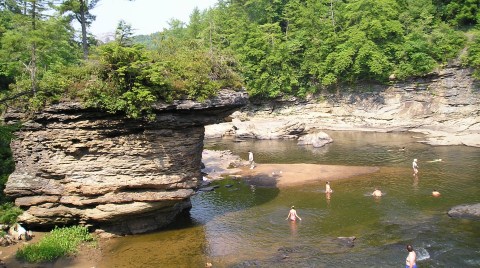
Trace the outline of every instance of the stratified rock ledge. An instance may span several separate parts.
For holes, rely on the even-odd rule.
[[[53,105],[27,118],[22,112],[10,111],[3,117],[7,124],[23,121],[22,127],[11,144],[17,169],[9,176],[5,191],[6,195],[16,199],[16,204],[26,211],[19,220],[30,228],[40,227],[45,228],[57,225],[82,224],[104,229],[109,232],[119,234],[143,233],[160,228],[171,222],[178,213],[191,207],[190,198],[194,193],[201,176],[201,163],[205,125],[217,123],[248,102],[246,91],[223,90],[215,97],[204,102],[186,100],[169,103],[157,103],[154,107],[155,118],[153,122],[126,118],[122,115],[105,113],[97,110],[84,108],[79,102],[66,102]]]

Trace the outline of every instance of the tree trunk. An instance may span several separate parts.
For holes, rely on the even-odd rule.
[[[80,15],[80,20],[82,35],[82,41],[83,55],[84,59],[87,59],[88,57],[88,50],[87,31],[87,25],[85,14],[87,7],[85,1],[82,0],[81,2]]]
[[[37,65],[36,54],[36,45],[35,40],[32,45],[32,51],[31,60],[29,65],[29,69],[30,73],[32,90],[34,95],[36,94],[37,85],[36,82],[36,76],[37,68],[36,63]],[[37,2],[36,1],[32,1],[32,30],[35,31],[36,29],[36,6]]]

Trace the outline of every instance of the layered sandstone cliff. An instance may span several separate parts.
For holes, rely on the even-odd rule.
[[[30,227],[39,226],[44,227],[69,224],[87,224],[113,232],[122,234],[146,232],[160,228],[171,222],[178,213],[191,206],[190,199],[201,176],[201,159],[203,147],[204,125],[217,123],[247,102],[247,93],[224,90],[216,97],[202,103],[193,101],[179,101],[169,104],[158,103],[154,108],[156,119],[152,122],[128,119],[124,117],[84,108],[78,103],[61,103],[47,108],[27,120],[11,144],[17,169],[10,175],[4,192],[15,199],[15,203],[26,211],[19,220]],[[8,123],[24,120],[24,114],[11,111],[4,116],[4,120]]]
[[[352,90],[344,88],[337,94],[326,93],[313,96],[306,100],[294,99],[281,99],[266,103],[253,104],[244,108],[242,112],[236,112],[231,116],[232,122],[206,126],[206,138],[231,135],[241,138],[272,139],[291,139],[320,130],[334,130],[377,131],[382,132],[405,131],[420,132],[426,134],[426,139],[421,141],[433,145],[463,145],[480,147],[480,82],[474,79],[470,70],[454,66],[450,66],[442,70],[423,77],[416,78],[408,81],[392,81],[391,85],[372,85],[360,84],[353,86]]]

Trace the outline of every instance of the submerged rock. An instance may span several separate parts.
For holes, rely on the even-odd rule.
[[[334,240],[338,243],[343,246],[350,247],[354,247],[354,242],[356,239],[355,235],[350,237],[338,237]]]
[[[480,220],[480,203],[476,203],[478,204],[470,204],[460,205],[453,207],[448,211],[448,215],[451,217],[456,218],[464,218]]]

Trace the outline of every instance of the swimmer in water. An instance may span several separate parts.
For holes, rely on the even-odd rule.
[[[435,197],[439,197],[441,195],[439,191],[438,193],[438,191],[434,189],[432,192],[432,196]]]
[[[377,188],[376,187],[374,191],[371,195],[375,197],[380,197],[382,196],[382,192]]]
[[[294,206],[292,206],[286,219],[286,220],[290,219],[292,221],[296,221],[297,217],[301,222],[302,219],[298,216]]]

